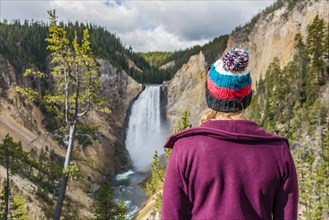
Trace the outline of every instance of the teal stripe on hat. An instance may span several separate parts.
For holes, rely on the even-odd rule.
[[[217,72],[215,67],[216,66],[212,65],[210,70],[208,74],[211,80],[219,87],[231,89],[241,89],[246,86],[252,83],[252,80],[250,75],[250,71],[245,75],[231,75],[221,74]]]

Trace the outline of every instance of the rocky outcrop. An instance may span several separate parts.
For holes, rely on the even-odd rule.
[[[328,2],[324,0],[320,0],[315,2],[300,1],[290,12],[287,7],[282,7],[267,15],[261,14],[260,17],[252,27],[247,26],[238,31],[234,32],[229,38],[227,47],[225,52],[234,47],[240,47],[249,50],[250,56],[249,68],[251,69],[253,81],[255,82],[259,80],[261,75],[265,74],[267,67],[274,57],[278,57],[282,66],[286,65],[293,58],[294,50],[294,43],[295,35],[300,32],[306,40],[308,26],[312,22],[317,14],[327,22],[329,21],[328,12]],[[204,96],[204,88],[206,69],[206,63],[201,51],[200,54],[192,57],[187,64],[184,64],[182,68],[177,72],[172,80],[164,83],[164,86],[168,101],[167,110],[167,116],[172,128],[177,120],[185,109],[191,110],[191,121],[193,125],[197,125],[200,112],[206,107]]]
[[[83,157],[93,162],[82,165],[81,170],[85,177],[76,182],[70,181],[66,196],[81,208],[79,210],[81,219],[90,219],[94,216],[91,212],[92,208],[92,194],[86,192],[86,186],[89,186],[92,193],[98,182],[108,174],[113,174],[120,172],[129,168],[130,162],[129,155],[124,145],[125,127],[125,122],[129,106],[134,99],[142,90],[142,86],[129,77],[128,74],[113,67],[108,61],[102,60],[97,60],[100,70],[100,80],[102,88],[102,95],[107,98],[107,106],[112,111],[110,114],[93,111],[85,118],[82,121],[89,124],[99,126],[96,140],[90,145],[85,148],[80,147],[78,143],[75,145]],[[29,151],[33,148],[39,155],[42,150],[45,151],[45,146],[50,150],[54,150],[56,154],[65,155],[65,148],[47,134],[48,132],[44,127],[42,121],[44,116],[40,110],[31,103],[26,103],[19,97],[14,89],[16,85],[27,85],[31,83],[26,81],[5,58],[0,56],[0,87],[1,91],[0,102],[0,139],[2,140],[8,132],[13,137],[15,141],[21,141],[24,150]],[[34,219],[45,219],[43,212],[41,210],[43,203],[36,195],[35,189],[39,188],[34,183],[16,174],[13,178],[14,184],[18,189],[22,193],[30,200],[28,207],[31,211]],[[5,172],[0,172],[0,177],[2,178]],[[35,207],[32,211],[30,207]],[[0,165],[0,170],[3,169]]]
[[[114,68],[108,61],[102,60],[97,61],[101,67],[100,73],[101,75],[100,79],[102,87],[102,95],[107,97],[107,104],[112,112],[109,116],[109,123],[117,125],[119,128],[123,129],[126,117],[126,113],[131,102],[142,90],[142,85],[133,80],[128,74],[121,70]]]
[[[310,25],[317,14],[327,22],[329,22],[328,9],[328,0],[320,0],[318,1],[301,1],[289,12],[288,7],[284,6],[271,13],[264,15],[262,13],[260,17],[251,29],[248,26],[232,34],[229,38],[226,51],[234,47],[240,47],[249,50],[250,54],[250,58],[249,67],[252,73],[251,75],[254,81],[259,80],[260,76],[265,74],[265,72],[269,64],[275,57],[279,58],[281,66],[285,66],[288,62],[292,60],[294,52],[294,44],[295,34],[300,33],[303,37],[305,41],[306,39],[309,23]]]
[[[173,61],[175,60],[171,61],[159,67],[160,70],[165,70],[169,68],[174,66],[175,65],[175,61]]]
[[[17,81],[16,80],[16,74],[14,69],[12,65],[11,66],[7,59],[5,59],[0,53],[0,93],[2,97],[5,97],[6,92],[8,91],[11,86],[12,85],[16,85]]]
[[[101,68],[100,71],[101,76],[100,79],[102,87],[102,96],[107,97],[107,105],[111,112],[110,114],[105,114],[95,111],[91,112],[85,122],[100,126],[99,131],[100,134],[99,139],[100,143],[98,142],[93,143],[94,149],[89,148],[91,155],[96,158],[100,168],[104,169],[104,173],[111,173],[113,174],[119,171],[123,171],[129,168],[130,164],[129,156],[124,144],[125,134],[125,124],[129,107],[131,103],[138,95],[142,90],[142,85],[135,81],[124,72],[113,67],[108,61],[102,60],[96,60]]]
[[[139,72],[143,72],[142,71],[132,60],[127,57],[126,58],[129,70],[130,68],[131,70],[131,68]]]
[[[204,89],[207,70],[207,64],[204,56],[201,51],[199,54],[191,57],[187,64],[184,64],[181,69],[179,69],[172,80],[163,83],[164,92],[167,96],[167,110],[166,115],[171,127],[174,127],[178,120],[181,116],[184,110],[188,109],[191,114],[191,120],[192,125],[197,125],[199,122],[199,116],[202,111],[206,108],[205,99],[205,89]]]

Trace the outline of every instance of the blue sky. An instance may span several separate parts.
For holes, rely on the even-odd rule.
[[[84,0],[82,1],[75,0],[0,0],[0,15],[1,19],[41,20],[48,21],[47,10],[56,9],[59,19],[65,21],[69,21],[91,22],[101,26],[105,26],[109,31],[119,36],[122,42],[128,46],[131,45],[134,51],[169,51],[183,49],[198,44],[203,44],[222,34],[229,34],[236,26],[245,24],[248,21],[261,10],[272,4],[274,0],[242,0],[238,1],[232,0],[189,0],[128,0]]]

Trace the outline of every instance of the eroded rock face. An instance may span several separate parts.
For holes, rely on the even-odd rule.
[[[16,86],[17,83],[15,70],[14,69],[12,65],[11,66],[9,62],[7,59],[3,58],[1,54],[0,55],[0,93],[2,97],[4,97],[6,93],[7,89],[8,91],[11,86]]]
[[[100,71],[101,75],[100,79],[102,87],[102,92],[105,97],[107,97],[107,102],[108,106],[112,112],[109,116],[109,123],[112,123],[116,125],[120,128],[123,128],[125,123],[126,115],[129,105],[133,100],[142,90],[142,85],[133,80],[127,73],[121,70],[118,70],[112,66],[109,62],[102,60],[97,60],[101,67]]]
[[[309,26],[317,14],[327,22],[329,22],[328,9],[328,2],[325,0],[320,0],[312,3],[304,1],[299,3],[289,12],[287,7],[283,7],[265,16],[262,15],[251,30],[245,28],[234,33],[229,37],[228,44],[225,52],[234,47],[240,47],[249,50],[250,56],[249,68],[251,69],[251,75],[254,82],[259,80],[261,75],[265,75],[266,70],[269,64],[273,61],[274,57],[278,57],[280,61],[281,66],[285,66],[288,62],[292,60],[295,52],[294,46],[295,36],[299,32],[303,37],[305,42]]]
[[[299,3],[289,12],[287,7],[283,7],[265,16],[261,16],[252,28],[248,27],[242,29],[232,34],[229,38],[227,47],[224,52],[234,47],[240,47],[249,51],[250,56],[249,67],[253,81],[254,86],[263,74],[264,77],[267,67],[271,63],[275,56],[279,58],[281,66],[283,66],[293,59],[294,49],[294,41],[296,33],[301,33],[305,41],[306,39],[308,26],[312,23],[316,15],[328,22],[329,22],[327,1],[323,0],[311,3],[303,2]],[[204,96],[204,88],[206,69],[206,63],[201,52],[199,55],[191,57],[188,63],[184,65],[176,74],[172,80],[163,84],[166,92],[168,101],[167,110],[167,117],[172,127],[174,126],[184,110],[188,108],[191,112],[191,123],[197,126],[200,112],[206,107]]]
[[[172,129],[176,125],[177,121],[183,114],[184,110],[188,109],[191,114],[191,122],[193,126],[198,125],[199,121],[199,116],[202,111],[206,108],[205,97],[205,82],[207,71],[207,64],[204,56],[202,52],[198,53],[200,54],[191,57],[187,64],[184,64],[180,70],[178,70],[173,79],[169,81],[163,83],[163,87],[167,96],[167,108],[166,115]]]
[[[142,90],[142,85],[136,82],[123,71],[120,71],[113,67],[108,61],[102,60],[96,60],[100,66],[100,78],[102,89],[102,95],[107,98],[107,106],[112,112],[108,114],[92,111],[84,122],[99,125],[100,138],[99,142],[92,143],[95,149],[90,149],[89,153],[95,157],[100,167],[104,169],[105,173],[114,173],[128,169],[131,164],[128,154],[124,144],[125,134],[125,127],[127,116],[129,106]]]

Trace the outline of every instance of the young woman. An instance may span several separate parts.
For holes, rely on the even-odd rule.
[[[171,136],[164,147],[173,149],[168,162],[163,193],[162,214],[162,219],[169,220],[182,219],[239,220],[276,219],[293,220],[297,219],[298,192],[296,171],[287,139],[265,131],[254,122],[245,119],[244,111],[249,105],[252,97],[250,72],[248,68],[248,52],[240,49],[232,49],[221,59],[215,62],[211,67],[207,76],[206,89],[206,101],[209,108],[202,114],[200,127],[190,129]]]

